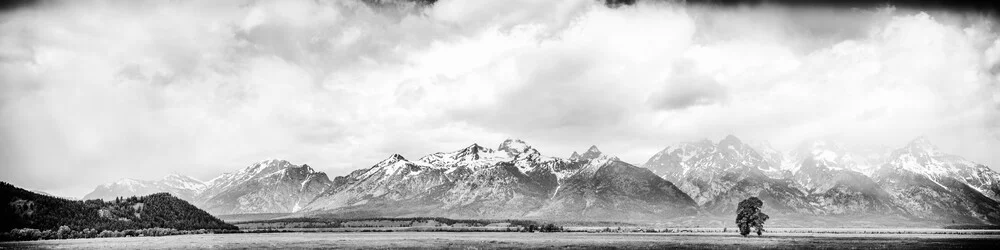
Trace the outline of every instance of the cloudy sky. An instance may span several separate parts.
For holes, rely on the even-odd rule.
[[[41,2],[0,12],[0,179],[16,185],[79,198],[98,185],[123,178],[154,179],[179,172],[205,180],[267,158],[285,159],[336,175],[369,166],[395,152],[414,159],[433,152],[455,150],[471,144],[496,145],[506,138],[521,138],[548,155],[564,157],[595,144],[605,152],[638,164],[668,145],[705,138],[717,141],[729,133],[748,141],[768,141],[779,149],[789,150],[807,138],[834,137],[850,143],[899,147],[918,136],[926,136],[942,149],[1000,169],[1000,39],[995,18],[975,13],[888,5],[864,8],[763,5],[722,7],[649,3],[613,8],[588,0],[544,1],[489,1],[443,0],[425,7],[402,4],[373,6],[351,1],[100,1]]]

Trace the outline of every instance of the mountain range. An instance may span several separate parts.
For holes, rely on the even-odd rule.
[[[811,140],[789,152],[780,152],[765,144],[748,144],[731,135],[717,142],[705,140],[670,146],[652,156],[644,165],[635,166],[603,153],[595,146],[566,158],[547,156],[521,140],[507,139],[494,149],[474,144],[456,151],[435,153],[412,160],[395,154],[371,166],[331,179],[309,167],[275,159],[258,162],[236,172],[228,173],[206,182],[174,174],[158,181],[125,180],[100,186],[84,199],[120,197],[167,191],[213,214],[273,213],[293,213],[297,216],[374,217],[433,216],[460,218],[532,218],[560,220],[654,221],[688,216],[707,215],[727,216],[733,213],[739,201],[751,196],[760,197],[774,214],[810,216],[890,216],[912,220],[982,224],[1000,224],[1000,174],[983,165],[941,151],[924,138],[919,138],[898,149],[849,147],[831,140]]]
[[[163,192],[167,192],[190,202],[212,214],[234,214],[284,212],[295,212],[329,187],[332,183],[325,173],[315,171],[307,165],[297,166],[283,160],[270,159],[255,163],[237,172],[226,173],[207,182],[203,182],[191,177],[174,174],[160,180],[152,181],[125,179],[112,183],[98,186],[94,191],[84,196],[84,199],[111,199]]]

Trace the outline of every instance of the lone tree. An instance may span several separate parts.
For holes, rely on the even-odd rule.
[[[740,234],[745,237],[751,232],[751,228],[755,229],[758,236],[762,234],[764,222],[770,217],[760,211],[760,210],[763,205],[762,201],[756,197],[751,197],[738,203],[736,223],[740,231]]]

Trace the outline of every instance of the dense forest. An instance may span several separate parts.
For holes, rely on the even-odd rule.
[[[63,226],[77,230],[89,229],[97,232],[160,228],[183,230],[236,230],[237,228],[218,219],[183,200],[166,193],[161,193],[138,197],[119,198],[113,201],[93,200],[80,201],[70,200],[40,194],[25,190],[4,182],[0,182],[0,222],[0,232],[7,232],[13,229],[28,228],[43,230],[58,230]]]

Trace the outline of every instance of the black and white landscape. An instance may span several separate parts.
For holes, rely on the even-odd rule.
[[[27,1],[0,3],[0,219],[0,248],[374,248],[845,248],[978,248],[996,245],[1000,238],[1000,23],[994,3],[929,1],[435,0]],[[546,233],[528,240],[522,233]]]
[[[159,180],[126,179],[100,186],[83,199],[110,199],[163,192],[173,193],[214,214],[284,213],[291,217],[324,215],[342,217],[429,217],[502,219],[515,218],[581,221],[668,222],[679,217],[728,217],[736,212],[734,204],[747,197],[760,197],[773,213],[814,220],[831,219],[830,226],[882,225],[893,226],[912,224],[928,225],[969,224],[1000,224],[1000,174],[983,165],[941,151],[925,138],[918,138],[899,148],[876,151],[864,151],[827,140],[808,141],[792,152],[779,152],[766,145],[752,146],[731,135],[717,142],[705,140],[669,146],[639,166],[624,162],[617,157],[601,152],[596,145],[567,157],[550,157],[521,140],[509,139],[494,148],[475,144],[453,151],[430,154],[411,161],[396,153],[378,163],[332,178],[305,165],[296,165],[281,159],[264,160],[204,182],[186,176],[171,175]]]

